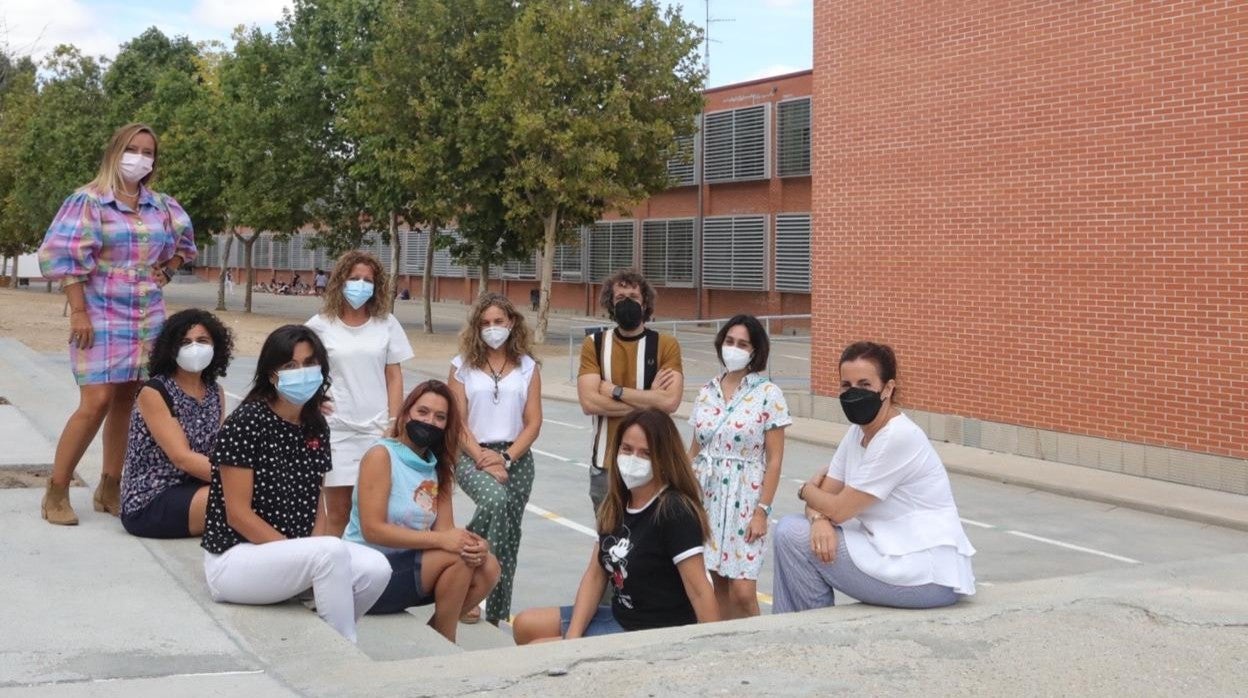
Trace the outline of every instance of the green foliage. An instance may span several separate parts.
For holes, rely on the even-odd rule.
[[[15,256],[27,251],[36,243],[42,228],[31,228],[32,213],[22,208],[14,190],[23,165],[20,157],[24,136],[37,107],[36,67],[28,57],[12,60],[6,55],[0,53],[0,255]]]

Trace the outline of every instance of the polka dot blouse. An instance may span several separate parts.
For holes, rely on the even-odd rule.
[[[311,536],[322,480],[331,467],[328,429],[311,431],[282,419],[265,402],[248,402],[239,406],[225,421],[219,433],[211,456],[212,474],[202,546],[208,552],[218,555],[247,540],[227,524],[220,470],[221,465],[253,469],[252,507],[256,514],[288,539]]]

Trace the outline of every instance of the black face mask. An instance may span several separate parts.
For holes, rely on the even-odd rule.
[[[434,448],[441,444],[444,434],[444,430],[433,425],[413,419],[408,421],[405,427],[406,434],[416,448],[421,449]]]
[[[850,422],[861,426],[871,423],[877,416],[882,407],[883,401],[881,397],[881,393],[862,388],[853,387],[840,394],[840,401],[844,414]]]
[[[613,307],[613,316],[621,330],[631,331],[640,326],[643,320],[643,309],[640,303],[630,298],[626,298],[615,303]]]

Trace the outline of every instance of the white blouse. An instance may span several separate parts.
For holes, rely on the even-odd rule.
[[[841,531],[852,560],[861,571],[881,581],[900,586],[915,586],[933,583],[952,588],[957,594],[970,595],[976,593],[971,558],[976,553],[963,529],[946,470],[923,430],[904,414],[894,417],[878,432],[865,449],[861,445],[863,434],[861,427],[852,425],[839,445],[827,472],[828,476],[880,500],[841,525]]]
[[[523,415],[528,395],[529,387],[537,363],[529,356],[522,356],[518,367],[507,373],[498,383],[497,403],[495,399],[495,382],[489,371],[466,366],[461,356],[457,355],[450,362],[455,369],[454,376],[464,385],[468,406],[468,425],[478,443],[513,442],[523,429]]]

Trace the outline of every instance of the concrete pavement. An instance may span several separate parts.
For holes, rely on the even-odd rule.
[[[938,444],[951,472],[978,470],[976,480],[954,477],[962,514],[985,527],[967,529],[981,551],[975,566],[984,584],[975,598],[947,610],[912,612],[855,606],[527,648],[502,648],[465,652],[429,637],[420,623],[401,617],[365,619],[360,646],[349,645],[299,605],[257,608],[213,604],[205,594],[196,541],[143,541],[124,535],[115,519],[90,511],[88,488],[72,490],[83,525],[66,530],[39,521],[37,489],[0,490],[0,628],[0,697],[86,695],[461,695],[484,692],[518,695],[653,695],[966,694],[1237,695],[1248,663],[1248,537],[1233,531],[1069,500],[1027,488],[1085,487],[1094,500],[1133,497],[1142,508],[1198,520],[1203,510],[1234,526],[1248,515],[1243,497],[1218,502],[1212,492],[1098,471],[1111,479],[1081,481],[1077,472],[1045,471],[1046,464]],[[0,337],[0,389],[29,425],[0,432],[1,438],[47,454],[77,395],[63,358],[41,355]],[[533,501],[572,523],[589,523],[576,447],[582,440],[572,385],[547,372],[548,423],[538,447],[568,460],[543,457]],[[584,565],[589,537],[539,514],[527,518],[522,560],[532,570],[518,578],[517,605],[558,602]],[[785,477],[804,477],[842,435],[837,424],[801,419],[791,429],[795,466],[786,465]],[[410,361],[409,376],[445,376],[447,355]],[[92,485],[99,476],[98,441],[84,459],[81,473]],[[463,645],[487,649],[494,638],[465,635]],[[246,382],[245,356],[230,379]],[[1025,488],[993,484],[1035,477]],[[457,519],[464,521],[471,507],[457,500]],[[0,454],[17,451],[4,442]]]

